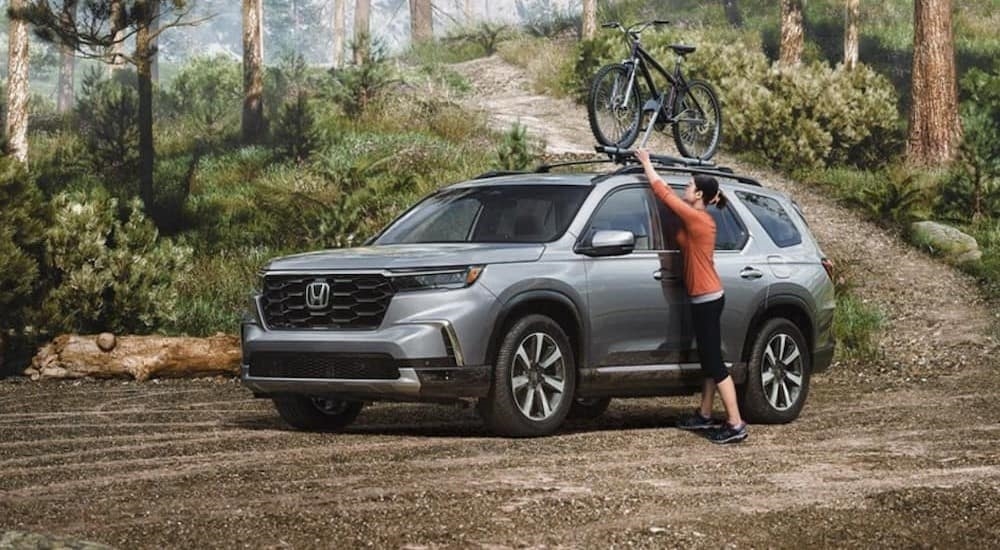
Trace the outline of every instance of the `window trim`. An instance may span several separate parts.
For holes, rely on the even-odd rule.
[[[585,246],[591,227],[594,218],[610,198],[619,193],[630,190],[637,189],[641,190],[646,189],[646,207],[650,233],[647,237],[649,240],[650,248],[646,249],[635,249],[632,254],[659,252],[654,246],[654,238],[659,237],[653,227],[654,220],[659,217],[654,215],[650,210],[653,205],[652,201],[655,200],[647,185],[643,184],[629,184],[616,187],[610,190],[603,195],[597,205],[592,209],[583,226],[581,232],[573,246],[574,251],[581,246]]]

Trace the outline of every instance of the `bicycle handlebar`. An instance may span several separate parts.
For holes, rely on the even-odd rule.
[[[669,20],[660,20],[658,19],[637,23],[627,28],[617,21],[604,22],[601,26],[603,28],[616,28],[631,35],[638,35],[650,26],[658,26],[670,24]]]

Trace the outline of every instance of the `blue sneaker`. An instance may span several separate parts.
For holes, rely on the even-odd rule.
[[[718,444],[729,444],[742,442],[748,438],[749,432],[746,421],[737,427],[732,426],[727,423],[718,428],[711,431],[708,435],[708,439],[712,442]]]
[[[679,419],[676,424],[677,428],[691,431],[716,429],[722,427],[723,423],[719,420],[711,417],[707,418],[703,417],[700,412],[696,410],[695,412]]]

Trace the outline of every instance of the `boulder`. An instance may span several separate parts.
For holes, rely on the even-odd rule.
[[[953,265],[959,265],[978,262],[981,258],[982,253],[975,238],[951,226],[942,223],[931,221],[922,221],[911,224],[910,233],[912,242],[928,248],[933,254],[940,256]]]

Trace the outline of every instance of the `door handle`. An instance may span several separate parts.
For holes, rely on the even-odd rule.
[[[671,283],[675,283],[679,281],[679,277],[668,273],[666,273],[662,270],[657,270],[653,275],[654,280],[663,281]]]
[[[763,273],[755,268],[750,266],[747,266],[741,270],[739,274],[741,278],[753,280],[761,278],[763,275]]]

